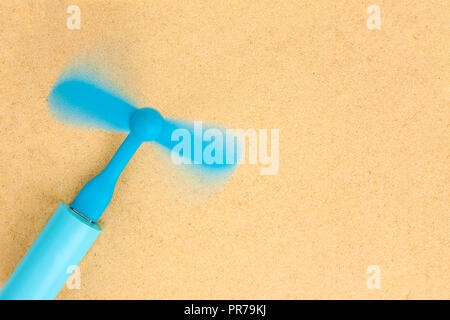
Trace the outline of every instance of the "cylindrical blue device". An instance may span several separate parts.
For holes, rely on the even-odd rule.
[[[58,208],[41,233],[15,270],[0,292],[0,300],[49,300],[54,299],[62,288],[73,271],[73,267],[78,265],[100,233],[102,229],[96,224],[74,211],[67,204],[62,203]]]
[[[128,103],[93,85],[82,80],[70,79],[59,84],[53,88],[49,98],[57,107],[69,107],[72,111],[75,118],[84,113],[92,116],[92,120],[108,124],[115,128],[130,132],[104,170],[91,180],[83,187],[70,206],[64,203],[60,205],[44,229],[24,257],[0,292],[0,300],[35,300],[54,299],[65,284],[75,266],[77,266],[101,232],[101,228],[96,223],[107,207],[113,195],[117,180],[133,155],[144,141],[152,141],[158,138],[166,124],[165,120],[157,110],[150,108],[144,108],[138,109]]]

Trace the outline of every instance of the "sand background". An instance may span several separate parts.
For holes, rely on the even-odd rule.
[[[277,175],[261,176],[257,165],[241,165],[222,190],[205,199],[188,188],[151,145],[140,149],[122,175],[115,196],[100,224],[105,229],[81,265],[81,290],[62,289],[59,299],[200,299],[407,298],[450,298],[449,285],[449,85],[449,1],[300,1],[19,1],[0,1],[0,283],[4,283],[60,203],[70,203],[85,182],[104,166],[123,139],[124,135],[72,127],[57,122],[48,114],[46,98],[57,76],[70,59],[95,44],[107,44],[111,49],[111,79],[124,87],[140,106],[156,106],[165,116],[216,123],[233,128],[280,128],[280,167]],[[381,30],[368,30],[366,8],[373,3],[381,7]],[[381,270],[382,290],[368,290],[366,267],[377,264]],[[68,30],[66,8],[73,3],[81,8],[81,30]]]

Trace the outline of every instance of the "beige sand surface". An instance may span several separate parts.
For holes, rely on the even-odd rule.
[[[332,1],[326,0],[264,1],[50,1],[0,0],[0,283],[5,282],[61,201],[69,204],[85,182],[105,165],[122,140],[123,135],[71,127],[57,122],[47,113],[46,98],[55,78],[70,59],[94,45],[108,45],[111,56],[94,58],[114,64],[109,78],[120,85],[142,106],[155,106],[166,116],[217,123],[233,128],[280,128],[280,166],[277,175],[261,176],[257,165],[242,164],[227,185],[206,199],[187,187],[152,145],[140,149],[122,175],[113,201],[100,222],[104,231],[81,265],[81,290],[62,290],[59,299],[200,299],[407,298],[449,298],[449,66],[449,1]],[[81,8],[81,30],[68,30],[66,8],[73,3]],[[366,8],[373,3],[381,8],[381,30],[368,30]],[[381,270],[381,290],[368,290],[366,268],[376,264]]]

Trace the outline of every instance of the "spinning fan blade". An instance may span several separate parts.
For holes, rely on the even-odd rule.
[[[234,168],[238,163],[240,159],[242,151],[242,146],[239,137],[235,135],[233,131],[217,126],[209,124],[204,124],[199,121],[194,122],[169,119],[165,119],[162,130],[159,136],[155,141],[156,142],[171,152],[172,159],[181,164],[186,164],[214,170],[226,170]]]
[[[58,119],[66,123],[103,129],[114,131],[129,132],[131,119],[138,109],[123,98],[99,86],[78,78],[70,78],[57,83],[51,91],[49,97],[49,107],[53,115]],[[212,125],[204,125],[200,122],[193,122],[168,119],[164,119],[161,132],[155,141],[171,152],[172,160],[177,161],[181,164],[188,164],[201,169],[212,169],[216,172],[220,170],[226,171],[235,167],[239,160],[241,152],[239,141],[235,136],[226,135],[228,131],[223,128]],[[150,129],[154,124],[147,122]],[[140,123],[144,128],[146,123]],[[145,121],[143,117],[139,122]]]
[[[129,132],[130,127],[130,121],[132,114],[138,109],[122,98],[121,98],[95,85],[79,79],[68,79],[55,85],[51,91],[49,97],[49,107],[53,115],[58,119],[64,122],[76,125],[86,126],[115,131]]]

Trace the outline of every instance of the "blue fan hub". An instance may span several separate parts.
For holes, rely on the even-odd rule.
[[[162,130],[164,120],[160,113],[156,109],[150,108],[142,108],[136,110],[133,114],[130,120],[130,131],[134,136],[143,141],[152,141],[158,138]]]

